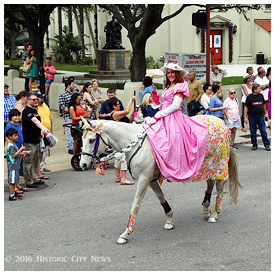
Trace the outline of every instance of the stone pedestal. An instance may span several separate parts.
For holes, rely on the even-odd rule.
[[[128,70],[130,63],[130,52],[129,50],[117,49],[115,50],[108,49],[104,50],[98,50],[97,52],[98,70],[110,71],[119,70]]]
[[[119,49],[103,49],[97,51],[98,70],[91,71],[87,74],[83,75],[87,78],[92,77],[104,79],[115,79],[119,78],[128,79],[130,78],[130,73],[129,69],[130,61],[130,52],[129,50]]]

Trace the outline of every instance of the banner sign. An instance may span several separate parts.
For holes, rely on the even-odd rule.
[[[206,54],[204,53],[179,53],[165,52],[165,56],[164,63],[177,63],[188,72],[194,71],[196,74],[196,79],[200,79],[206,75]]]

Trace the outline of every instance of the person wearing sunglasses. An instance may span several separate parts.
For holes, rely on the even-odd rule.
[[[40,138],[49,133],[49,131],[41,122],[41,120],[37,110],[38,108],[38,99],[36,94],[29,92],[27,95],[27,105],[22,113],[22,125],[23,135],[25,150],[28,152],[24,158],[23,168],[24,180],[26,187],[33,188],[37,188],[39,185],[44,184],[44,181],[36,179],[36,172],[39,158]]]
[[[240,117],[239,104],[238,100],[235,96],[236,92],[235,92],[234,88],[230,88],[228,92],[228,96],[225,100],[223,104],[224,108],[225,106],[224,112],[226,119],[226,123],[231,132],[231,147],[234,149],[238,149],[234,142],[235,142],[236,131],[240,126]]]

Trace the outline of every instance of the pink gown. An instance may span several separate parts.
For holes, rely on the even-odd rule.
[[[194,117],[188,117],[181,112],[181,105],[178,110],[165,117],[161,118],[148,130],[147,135],[149,141],[158,166],[162,174],[165,178],[174,182],[179,182],[190,179],[197,174],[203,162],[206,151],[208,138],[208,130],[201,120]],[[175,94],[181,92],[185,97],[189,97],[189,91],[187,86],[182,83],[177,83],[174,88],[170,90],[166,88],[163,92],[162,95],[163,104],[162,109],[166,108],[172,104]]]

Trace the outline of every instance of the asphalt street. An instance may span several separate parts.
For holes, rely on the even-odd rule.
[[[124,245],[115,244],[117,239],[127,226],[131,206],[137,185],[123,186],[114,182],[114,168],[110,165],[105,176],[95,174],[95,170],[77,172],[72,169],[48,174],[50,178],[46,183],[48,187],[38,191],[26,191],[22,201],[8,202],[8,192],[4,191],[4,270],[9,271],[76,271],[80,270],[93,271],[199,271],[271,271],[271,153],[264,150],[262,143],[256,152],[251,150],[251,144],[242,144],[236,152],[239,159],[239,178],[243,187],[239,192],[238,203],[230,205],[227,186],[223,200],[223,210],[217,223],[211,224],[204,220],[201,205],[206,187],[206,182],[184,184],[164,181],[162,187],[165,195],[174,213],[175,229],[168,231],[163,229],[166,219],[162,208],[152,190],[148,189],[137,217],[135,226],[136,232],[129,236],[129,242]],[[213,210],[215,202],[215,191],[210,208]]]

